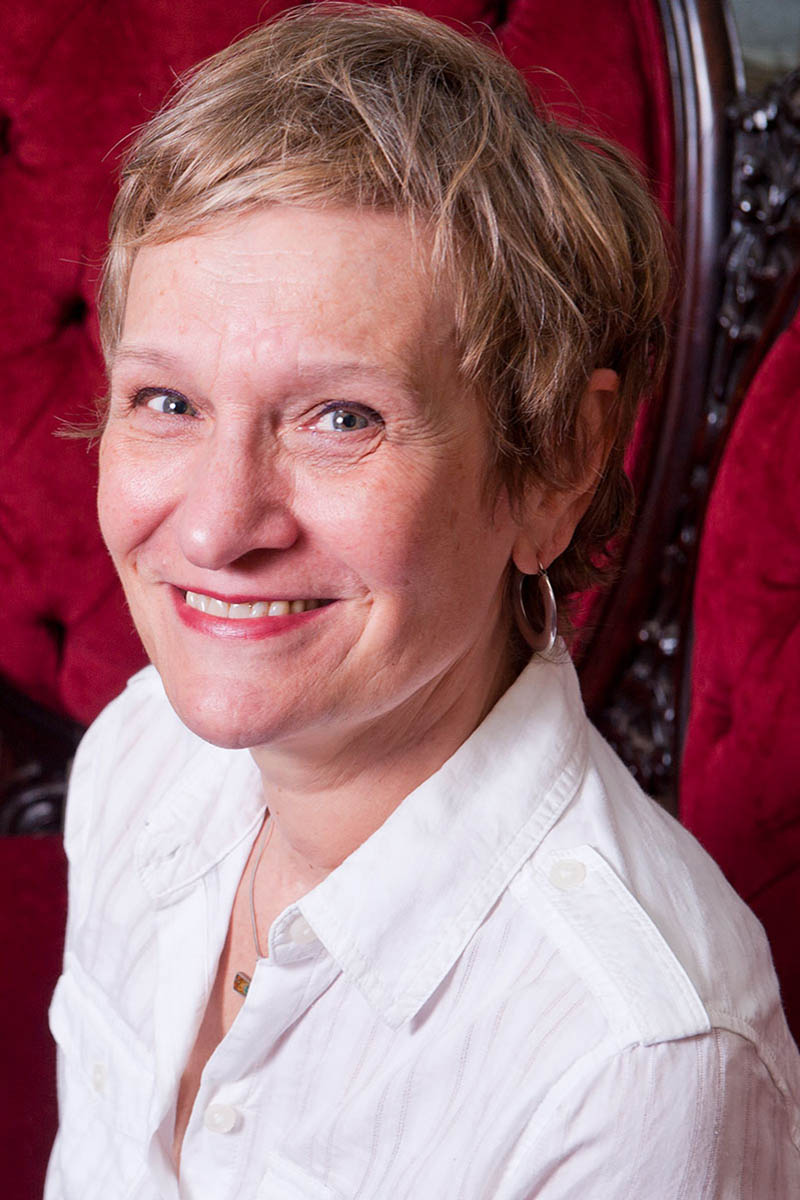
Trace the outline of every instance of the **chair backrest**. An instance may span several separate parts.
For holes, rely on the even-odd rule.
[[[33,748],[25,748],[19,717],[35,701],[44,707],[48,730],[59,712],[67,719],[59,732],[60,746],[73,746],[82,724],[88,723],[144,659],[97,529],[94,508],[95,454],[79,443],[53,440],[60,421],[85,419],[104,384],[99,354],[94,295],[120,147],[132,129],[154,111],[180,72],[283,5],[259,0],[220,0],[190,9],[153,0],[120,17],[116,9],[97,3],[86,5],[64,25],[57,0],[38,4],[34,22],[20,1],[6,20],[8,34],[0,47],[0,94],[5,154],[0,177],[0,211],[8,236],[7,277],[14,281],[7,319],[0,324],[0,352],[5,366],[6,402],[0,427],[3,491],[0,513],[0,597],[9,633],[0,643],[0,672],[8,688],[5,710],[13,713],[15,737],[6,736],[6,794],[16,789],[12,808],[5,809],[5,831],[57,827],[57,807],[43,820],[42,789],[57,793],[57,773],[41,765],[42,731],[32,719]],[[566,119],[582,118],[624,144],[640,160],[665,209],[671,210],[673,190],[673,124],[668,47],[657,2],[566,0],[555,10],[548,0],[523,0],[491,6],[479,0],[421,0],[418,7],[492,35],[520,68],[533,71],[533,83]],[[622,654],[622,634],[613,643],[595,640],[585,662],[593,707],[600,708],[606,689],[596,676],[601,660]],[[27,801],[32,786],[38,789],[35,821]]]
[[[645,407],[629,459],[640,509],[615,587],[591,604],[577,652],[588,710],[646,788],[673,809],[689,697],[692,587],[697,543],[708,490],[737,398],[776,331],[767,315],[798,253],[782,224],[770,234],[762,203],[765,179],[780,192],[779,171],[765,168],[789,120],[790,95],[758,104],[743,97],[740,59],[722,0],[564,1],[521,0],[488,8],[478,0],[418,5],[479,30],[485,21],[501,47],[562,117],[586,121],[624,144],[639,159],[673,227],[682,274],[671,366],[664,390]],[[37,7],[38,21],[12,18],[0,52],[0,211],[9,234],[7,311],[0,329],[0,349],[7,387],[0,433],[3,485],[0,509],[0,596],[8,631],[0,646],[0,746],[0,832],[57,828],[64,761],[87,724],[144,659],[98,531],[94,514],[95,455],[79,444],[53,440],[60,421],[85,419],[104,388],[94,311],[94,292],[120,144],[155,109],[180,72],[283,4],[210,3],[187,24],[180,6],[144,5],[123,24],[103,5],[88,5],[65,27],[58,26],[56,0]],[[748,247],[765,241],[772,251],[747,276]],[[49,4],[57,36],[50,36]]]

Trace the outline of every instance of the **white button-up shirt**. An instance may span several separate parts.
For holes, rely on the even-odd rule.
[[[767,944],[760,926],[692,837],[645,796],[584,716],[573,667],[562,663],[533,662],[463,746],[335,871],[274,921],[241,1012],[205,1067],[183,1145],[179,1183],[170,1156],[177,1089],[214,980],[236,888],[265,810],[259,775],[248,752],[212,748],[184,729],[169,706],[154,668],[140,673],[94,724],[79,750],[70,787],[65,840],[70,861],[70,904],[64,969],[51,1006],[51,1026],[57,1042],[61,1123],[47,1179],[46,1200],[578,1200],[785,1200],[800,1196],[800,1062],[783,1017]]]

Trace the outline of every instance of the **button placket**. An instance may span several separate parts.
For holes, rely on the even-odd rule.
[[[548,877],[551,884],[559,890],[568,891],[580,887],[585,881],[587,874],[586,866],[580,860],[567,858],[554,863],[550,869]]]
[[[231,1104],[213,1102],[208,1105],[204,1111],[203,1120],[204,1127],[210,1132],[221,1134],[226,1134],[235,1130],[239,1123],[240,1118],[238,1110]]]

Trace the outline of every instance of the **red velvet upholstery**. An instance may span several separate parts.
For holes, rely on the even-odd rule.
[[[695,601],[696,635],[694,657],[692,710],[683,765],[681,817],[703,843],[768,929],[790,1023],[800,1033],[800,961],[797,932],[800,898],[800,446],[800,312],[791,328],[778,340],[762,366],[734,426],[714,488],[704,530]]]
[[[652,190],[668,217],[671,213],[673,180],[673,129],[670,84],[657,3],[623,3],[570,0],[549,3],[538,0],[519,0],[510,5],[506,21],[498,32],[499,42],[512,62],[523,71],[562,119],[590,123],[631,151],[646,171]]]
[[[31,697],[88,723],[143,659],[97,530],[94,513],[95,454],[82,443],[53,440],[60,420],[85,420],[103,386],[94,309],[94,290],[104,242],[120,142],[159,105],[176,74],[283,6],[278,0],[128,0],[123,4],[92,0],[6,0],[0,44],[0,224],[6,235],[3,263],[6,300],[0,324],[4,390],[0,426],[0,604],[4,617],[0,671]],[[656,193],[667,208],[672,186],[671,101],[656,0],[515,0],[501,7],[491,0],[418,0],[416,6],[435,16],[489,28],[519,67],[544,66],[565,76],[580,102],[551,74],[535,74],[534,83],[568,118],[573,112],[626,145],[644,163]],[[0,893],[4,962],[17,964],[20,978],[4,976],[2,1022],[7,1044],[0,1113],[3,1194],[26,1200],[40,1195],[47,1148],[54,1133],[52,1057],[44,1012],[55,981],[64,914],[64,890],[58,843],[17,840],[0,843]]]

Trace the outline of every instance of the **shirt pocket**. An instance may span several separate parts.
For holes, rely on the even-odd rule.
[[[308,1174],[294,1162],[274,1152],[270,1152],[267,1157],[266,1168],[257,1190],[255,1200],[344,1200],[342,1194],[318,1179]]]
[[[81,966],[74,955],[68,954],[49,1009],[50,1028],[58,1047],[59,1117],[58,1153],[60,1174],[71,1183],[66,1195],[127,1195],[143,1173],[149,1129],[148,1125],[154,1086],[152,1055],[115,1009],[111,1000]],[[102,1180],[106,1180],[110,1190],[104,1194]]]

